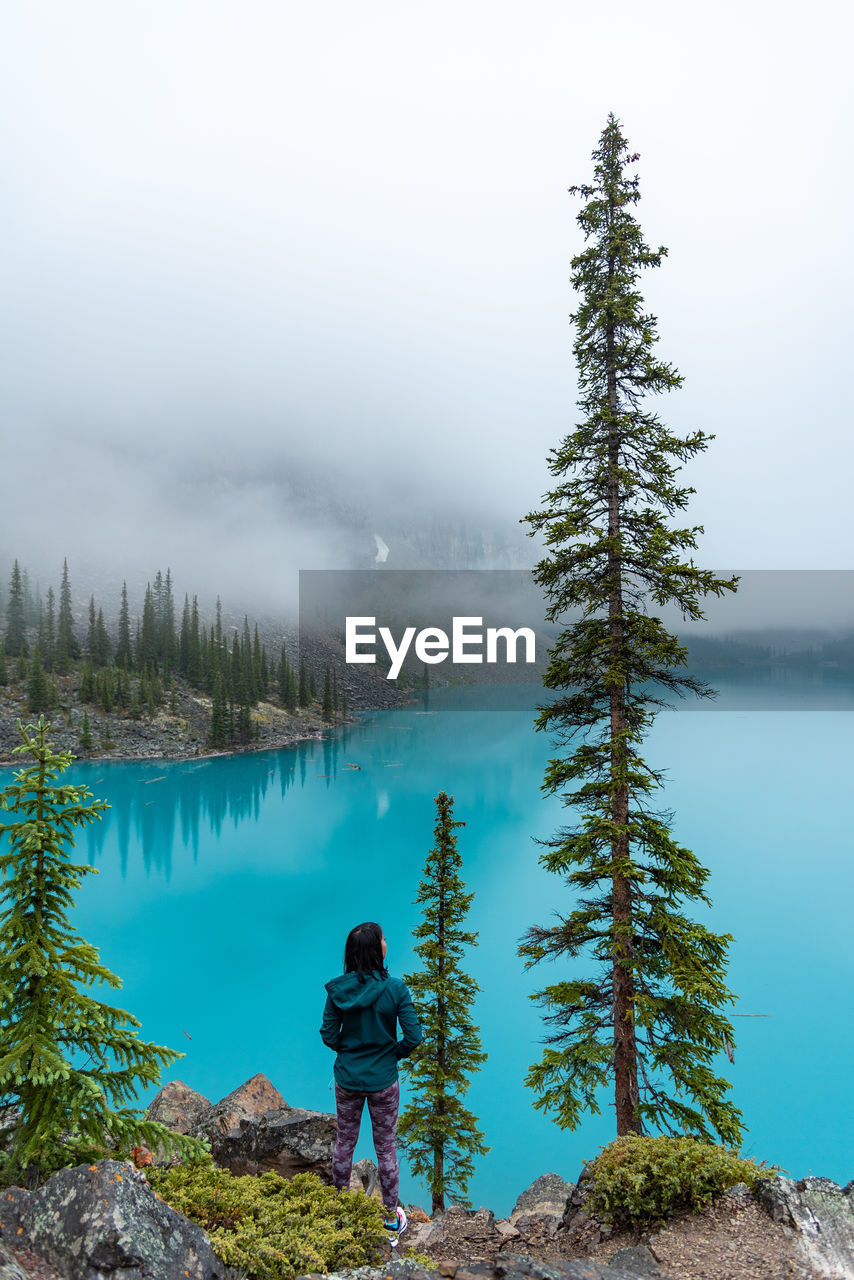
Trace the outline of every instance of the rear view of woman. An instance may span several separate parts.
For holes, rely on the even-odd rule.
[[[337,1052],[334,1068],[338,1130],[332,1165],[334,1185],[339,1189],[348,1189],[364,1103],[368,1103],[387,1230],[398,1237],[407,1227],[405,1211],[398,1205],[399,1169],[396,1152],[396,1134],[399,1105],[398,1061],[411,1053],[423,1036],[406,986],[401,979],[390,977],[384,963],[388,948],[380,925],[368,921],[351,930],[345,943],[344,973],[326,984],[327,997],[320,1034],[325,1044]],[[399,1023],[403,1039],[396,1038]]]

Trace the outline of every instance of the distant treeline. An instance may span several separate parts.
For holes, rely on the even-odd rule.
[[[751,641],[743,636],[703,637],[683,638],[689,653],[688,664],[693,669],[733,667],[769,667],[773,666],[805,668],[818,666],[854,670],[854,634],[835,638],[819,632],[813,636],[782,631],[763,642]]]
[[[79,675],[78,694],[82,701],[99,707],[106,714],[117,709],[133,718],[156,713],[168,699],[171,711],[177,711],[176,681],[211,697],[210,744],[215,747],[252,741],[251,708],[272,696],[289,712],[308,706],[318,697],[315,674],[301,660],[297,670],[282,642],[276,661],[271,660],[256,623],[252,629],[247,616],[229,643],[223,632],[221,600],[217,597],[215,622],[207,626],[201,622],[197,595],[185,594],[180,624],[177,620],[171,571],[157,572],[146,588],[141,616],[130,617],[126,582],[122,586],[117,625],[112,634],[105,622],[103,609],[91,595],[85,636],[79,637],[74,617],[67,559],[63,564],[58,596],[50,586],[45,600],[29,589],[28,575],[16,560],[11,573],[0,652],[0,687],[10,683],[10,659],[16,660],[15,677],[27,681],[27,707],[34,712],[51,710],[61,702],[57,676]],[[326,667],[322,708],[326,721],[347,714],[346,694],[339,703],[337,679]]]

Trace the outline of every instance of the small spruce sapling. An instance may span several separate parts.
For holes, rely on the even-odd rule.
[[[405,976],[423,1032],[423,1042],[416,1056],[401,1063],[415,1095],[400,1115],[398,1134],[415,1177],[424,1177],[431,1193],[433,1213],[444,1210],[446,1193],[458,1203],[467,1204],[468,1183],[474,1172],[473,1157],[488,1152],[475,1117],[462,1100],[470,1085],[469,1077],[487,1058],[470,1010],[479,986],[459,965],[465,947],[477,945],[477,935],[461,927],[475,894],[465,892],[455,831],[466,823],[453,820],[453,798],[442,792],[436,797],[437,821],[434,830],[435,844],[428,855],[416,902],[423,905],[423,921],[413,934],[418,941],[415,950],[424,965],[419,972]]]

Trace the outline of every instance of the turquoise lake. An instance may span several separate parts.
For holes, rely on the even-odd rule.
[[[112,999],[141,1019],[143,1036],[187,1054],[163,1078],[180,1079],[215,1100],[261,1070],[293,1106],[333,1111],[332,1056],[318,1037],[326,980],[340,972],[344,938],[354,924],[370,918],[384,926],[391,972],[412,969],[411,932],[420,917],[412,904],[432,836],[435,794],[444,789],[454,796],[466,885],[475,895],[469,922],[480,938],[466,966],[482,987],[475,1013],[489,1058],[467,1095],[492,1151],[480,1161],[470,1190],[472,1201],[506,1215],[520,1191],[549,1169],[575,1181],[582,1163],[614,1135],[609,1105],[571,1134],[535,1110],[522,1078],[538,1054],[543,1024],[528,995],[560,972],[550,965],[524,973],[515,946],[527,927],[571,906],[563,882],[540,869],[534,836],[547,836],[564,818],[560,803],[539,793],[550,741],[533,730],[531,709],[491,710],[493,694],[484,689],[432,695],[429,707],[370,713],[330,738],[285,750],[197,761],[75,764],[69,774],[113,806],[102,822],[81,838],[77,853],[98,869],[79,893],[75,922],[125,984]],[[674,812],[674,834],[711,869],[712,925],[733,935],[728,983],[739,999],[737,1016],[735,1063],[720,1063],[749,1127],[744,1152],[781,1165],[794,1176],[821,1173],[844,1184],[854,1175],[854,1122],[849,1091],[854,1050],[851,926],[854,868],[850,817],[851,691],[837,688],[822,699],[791,689],[770,708],[742,683],[725,690],[720,704],[687,704],[660,715],[647,741],[646,757],[669,774],[663,804]],[[430,1203],[401,1160],[403,1200]],[[357,1155],[372,1155],[367,1114]]]

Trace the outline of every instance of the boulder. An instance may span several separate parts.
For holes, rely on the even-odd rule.
[[[146,1181],[144,1174],[129,1163],[106,1159],[97,1164],[60,1170],[31,1196],[21,1219],[27,1244],[58,1268],[70,1280],[108,1280],[115,1275],[124,1280],[223,1280],[227,1272],[212,1251],[204,1232],[160,1199]]]
[[[361,1191],[373,1198],[382,1201],[382,1195],[379,1183],[377,1167],[374,1162],[367,1158],[363,1158],[353,1164],[349,1187],[350,1191]]]
[[[510,1218],[509,1223],[522,1243],[514,1245],[514,1251],[518,1251],[519,1247],[536,1252],[553,1243],[561,1224],[561,1215],[553,1213],[524,1213]]]
[[[227,1095],[207,1111],[195,1128],[196,1136],[213,1138],[215,1134],[224,1134],[231,1130],[239,1128],[241,1121],[257,1119],[270,1110],[287,1109],[288,1105],[283,1097],[262,1072],[257,1074]]]
[[[527,1215],[544,1215],[555,1216],[561,1221],[566,1210],[569,1199],[575,1189],[574,1184],[566,1181],[556,1173],[547,1173],[535,1180],[530,1187],[520,1194],[510,1215],[509,1222],[516,1224],[518,1218]]]
[[[207,1098],[180,1081],[173,1081],[165,1085],[160,1089],[147,1109],[144,1119],[160,1122],[175,1132],[184,1135],[192,1135],[211,1110],[212,1104]]]
[[[0,1192],[0,1236],[13,1243],[22,1227],[24,1216],[31,1200],[32,1192],[18,1187],[7,1187]]]
[[[4,1245],[0,1244],[0,1280],[31,1280],[30,1274],[23,1269],[15,1257],[6,1249]]]
[[[287,1107],[277,1110],[269,1110],[259,1117],[241,1120],[238,1127],[223,1133],[210,1125],[207,1130],[214,1161],[238,1175],[262,1173],[272,1169],[285,1178],[302,1172],[314,1172],[326,1183],[332,1183],[332,1152],[337,1134],[336,1115]]]
[[[577,1183],[572,1190],[566,1204],[561,1224],[563,1229],[570,1230],[577,1226],[576,1219],[581,1218],[584,1224],[589,1220],[586,1210],[586,1205],[593,1181],[589,1163],[583,1167]]]
[[[854,1201],[850,1183],[843,1189],[828,1178],[810,1177],[797,1181],[781,1177],[761,1179],[756,1188],[755,1197],[773,1220],[794,1230],[804,1254],[818,1274],[838,1280],[854,1280]]]
[[[629,1272],[633,1275],[654,1278],[663,1278],[665,1275],[651,1250],[643,1245],[635,1245],[621,1248],[615,1251],[608,1264],[612,1267]]]

